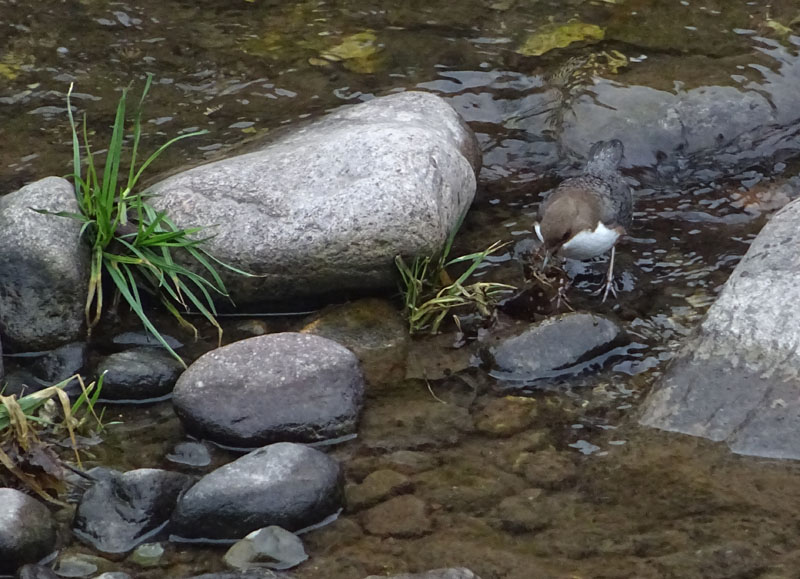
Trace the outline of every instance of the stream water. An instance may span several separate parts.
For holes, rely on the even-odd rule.
[[[536,403],[536,419],[519,433],[499,438],[480,426],[504,388],[470,362],[471,349],[454,349],[455,332],[412,340],[406,378],[371,386],[358,439],[333,448],[354,485],[376,470],[390,468],[410,477],[404,490],[425,502],[424,515],[398,511],[410,530],[390,539],[365,531],[365,514],[346,511],[335,524],[304,536],[311,559],[292,573],[300,579],[361,579],[367,575],[466,565],[485,579],[668,577],[800,577],[800,475],[796,464],[731,455],[723,446],[636,427],[637,406],[685,336],[694,328],[770,212],[795,196],[797,105],[799,0],[465,0],[461,2],[364,0],[111,2],[74,0],[0,3],[0,195],[44,176],[69,174],[71,139],[64,106],[67,89],[74,82],[73,103],[87,114],[96,149],[107,138],[120,88],[154,74],[142,147],[150,151],[175,134],[206,128],[207,134],[178,143],[159,162],[160,171],[226,154],[245,142],[341,106],[399,90],[422,89],[442,95],[468,120],[485,153],[477,196],[454,247],[455,254],[480,250],[499,239],[514,243],[480,272],[497,280],[519,283],[522,268],[513,255],[513,244],[529,238],[540,197],[575,169],[586,139],[621,137],[627,146],[625,173],[636,187],[634,227],[617,252],[621,294],[605,304],[587,294],[599,281],[603,265],[578,274],[570,295],[574,308],[607,314],[621,321],[636,343],[610,365],[544,391],[527,392]],[[110,407],[105,418],[119,419],[86,461],[122,469],[171,466],[164,458],[185,436],[168,402],[141,408]],[[138,577],[179,577],[223,568],[220,549],[166,544],[166,552],[156,567],[144,568],[125,560],[108,565]],[[653,111],[673,99],[701,99],[712,94],[677,143],[663,129],[669,118]],[[268,331],[301,328],[306,318],[268,319]],[[192,349],[196,354],[214,346],[214,333],[206,332]],[[242,320],[228,321],[226,340],[235,339]],[[555,45],[572,33],[583,39],[560,49]],[[754,94],[769,106],[739,106]],[[522,323],[500,315],[499,326]],[[216,465],[232,456],[215,450]],[[620,118],[602,116],[615,107]],[[68,550],[89,552],[75,543]]]

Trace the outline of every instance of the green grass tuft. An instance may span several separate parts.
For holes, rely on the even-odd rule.
[[[104,306],[104,277],[110,279],[116,292],[124,299],[146,328],[174,357],[184,363],[162,336],[145,312],[141,292],[156,296],[183,327],[188,328],[197,336],[197,330],[180,312],[191,307],[201,313],[217,330],[221,343],[222,330],[216,318],[214,296],[228,297],[228,292],[214,265],[218,265],[243,275],[249,275],[214,258],[203,249],[202,227],[181,229],[162,212],[157,211],[148,201],[148,195],[135,190],[144,171],[169,147],[178,141],[206,133],[199,131],[175,137],[161,146],[137,167],[141,134],[141,117],[145,98],[151,85],[152,76],[148,75],[145,86],[134,112],[131,126],[127,130],[132,139],[128,173],[122,173],[126,127],[127,88],[123,92],[117,106],[115,119],[103,166],[99,168],[89,143],[86,116],[82,124],[82,144],[72,112],[70,100],[72,85],[67,96],[67,105],[73,145],[73,177],[80,213],[59,212],[55,214],[76,219],[82,222],[81,235],[91,246],[91,268],[85,311],[88,333],[100,322]],[[194,272],[176,261],[175,251],[199,265]]]

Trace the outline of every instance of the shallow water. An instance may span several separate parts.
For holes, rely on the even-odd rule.
[[[213,2],[41,2],[36,5],[0,0],[0,194],[47,175],[68,174],[71,152],[64,97],[71,81],[78,113],[86,111],[97,150],[108,134],[120,88],[133,81],[136,92],[148,71],[155,75],[146,113],[145,150],[181,132],[208,128],[208,134],[178,143],[159,163],[160,171],[229,153],[241,144],[342,105],[401,90],[418,89],[440,93],[470,122],[485,152],[478,194],[455,245],[456,254],[479,250],[496,240],[527,241],[540,197],[579,166],[588,126],[593,138],[621,138],[626,145],[626,175],[636,187],[636,218],[629,237],[619,246],[620,299],[602,305],[587,293],[601,281],[602,263],[576,275],[572,306],[609,314],[622,321],[637,343],[610,365],[533,396],[539,409],[536,420],[521,432],[501,439],[475,427],[486,405],[507,391],[468,361],[473,344],[453,351],[454,335],[416,339],[409,375],[430,377],[431,392],[419,378],[372,386],[358,440],[332,450],[345,463],[351,484],[382,467],[407,472],[411,482],[407,490],[426,502],[429,529],[409,538],[383,538],[364,532],[364,513],[347,512],[334,526],[306,535],[311,560],[295,571],[299,578],[360,579],[366,575],[464,564],[486,579],[551,577],[797,577],[799,565],[800,482],[794,464],[734,456],[718,445],[636,428],[636,407],[681,341],[696,325],[769,213],[794,197],[797,154],[798,37],[790,35],[800,13],[800,2],[621,0],[559,2],[499,0],[452,2],[246,1],[223,6]],[[164,457],[184,437],[168,403],[142,409],[110,408],[107,416],[125,422],[110,428],[104,445],[92,448],[95,462],[119,468],[170,466]],[[145,571],[125,562],[112,565],[141,577],[181,576],[222,567],[220,550],[171,545],[161,567]],[[519,54],[529,37],[541,38],[573,20],[602,28],[604,37],[535,56]],[[519,461],[540,451],[554,454],[563,476],[544,483],[524,474]],[[521,268],[511,247],[481,273],[519,283]],[[531,518],[541,521],[528,529],[508,513],[526,509],[502,500],[541,487]],[[303,318],[265,322],[269,331],[302,327]],[[502,315],[493,331],[500,332],[521,322]],[[193,349],[197,354],[214,345],[209,331]],[[393,452],[415,451],[411,467]],[[231,320],[226,340],[243,337]],[[219,451],[216,464],[231,457]]]

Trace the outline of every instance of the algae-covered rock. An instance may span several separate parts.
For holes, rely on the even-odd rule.
[[[596,25],[577,21],[572,21],[561,25],[552,24],[544,26],[529,36],[522,46],[517,49],[517,53],[527,56],[539,56],[558,48],[563,48],[577,42],[585,42],[592,43],[603,40],[605,33],[604,29]]]
[[[361,32],[347,36],[337,45],[322,52],[319,56],[329,61],[344,61],[344,66],[353,72],[362,73],[374,73],[380,61],[374,57],[382,50],[374,31],[366,30]]]

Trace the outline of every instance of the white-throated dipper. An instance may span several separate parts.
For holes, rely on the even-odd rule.
[[[534,228],[548,255],[557,254],[571,259],[586,260],[603,254],[612,249],[602,302],[606,300],[609,290],[616,296],[613,286],[613,270],[616,242],[625,233],[632,220],[632,192],[618,170],[624,151],[622,143],[618,140],[596,142],[591,148],[586,166],[582,175],[564,181],[540,204],[539,219]]]

